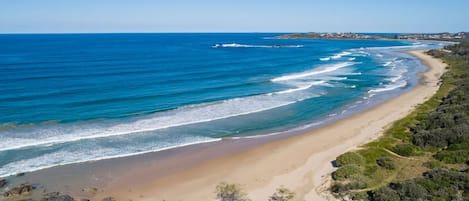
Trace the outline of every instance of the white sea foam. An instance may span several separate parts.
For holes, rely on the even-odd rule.
[[[305,90],[310,88],[315,85],[319,85],[324,84],[327,82],[323,80],[320,81],[316,81],[307,83],[302,86],[301,85],[301,84],[296,88],[286,90],[272,93],[273,94],[282,94],[293,93],[293,92]]]
[[[362,75],[362,72],[351,72],[346,74],[344,75]]]
[[[348,59],[349,61],[353,61],[357,59],[354,57]]]
[[[399,88],[403,88],[403,87],[407,86],[407,82],[404,80],[401,81],[397,83],[386,85],[383,86],[385,87],[374,89],[369,90],[368,93],[378,93],[388,91],[394,90]]]
[[[344,56],[350,55],[353,53],[346,51],[339,53],[331,57],[333,59],[338,59]]]
[[[391,61],[389,61],[387,62],[382,66],[390,66],[394,63]]]
[[[260,138],[272,136],[278,135],[284,133],[282,132],[275,132],[273,133],[272,133],[261,135],[246,136],[236,137],[231,137],[231,139],[249,139]]]
[[[330,81],[334,81],[347,80],[348,78],[349,77],[335,76],[321,76],[321,80],[322,79]]]
[[[393,83],[394,83],[402,79],[403,77],[403,75],[399,75],[397,76],[396,76],[386,79],[387,80]]]
[[[363,57],[370,56],[370,53],[365,51],[364,50],[364,49],[359,48],[361,49],[356,50],[358,49],[351,49],[350,51],[354,53],[352,54],[350,55],[352,56],[356,56]]]
[[[327,73],[332,72],[345,67],[351,66],[358,63],[350,62],[342,62],[344,63],[339,63],[331,65],[326,65],[312,70],[299,73],[282,76],[275,78],[270,81],[275,82],[279,82],[284,81],[301,79],[309,77],[315,75]]]
[[[322,61],[328,61],[332,59],[339,59],[343,57],[344,56],[350,55],[353,53],[348,51],[344,51],[342,52],[341,52],[332,56],[328,57],[324,57],[319,59]]]
[[[257,135],[249,136],[231,137],[231,139],[246,139],[261,138],[266,137],[273,136],[281,134],[283,134],[286,132],[293,132],[302,131],[309,128],[320,125],[324,123],[323,121],[320,121],[316,122],[300,126],[289,130],[284,132],[277,132],[266,134]]]

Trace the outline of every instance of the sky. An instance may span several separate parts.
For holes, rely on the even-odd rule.
[[[0,33],[50,33],[141,32],[383,32],[387,33],[450,32],[469,31],[469,0],[394,0],[390,1],[370,0],[165,0],[14,0],[0,0]]]

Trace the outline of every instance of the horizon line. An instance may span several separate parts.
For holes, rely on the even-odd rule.
[[[225,31],[227,32],[222,31],[218,32],[214,31],[215,32],[207,31],[176,31],[162,31],[160,32],[12,32],[0,33],[0,35],[37,35],[70,34],[190,34],[188,33],[197,34],[197,33],[204,34],[231,34],[229,33],[238,34],[267,33],[283,34],[304,33],[357,33],[364,34],[368,33],[377,34],[431,34],[452,33],[459,33],[467,31],[448,32],[450,31],[438,32],[366,32],[338,31],[316,31],[294,32],[272,32],[268,31],[264,32],[254,31]]]

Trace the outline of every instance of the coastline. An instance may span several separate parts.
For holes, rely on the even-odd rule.
[[[372,108],[322,127],[295,136],[278,136],[267,139],[224,140],[219,142],[182,148],[177,150],[168,150],[164,153],[155,153],[127,158],[112,159],[101,162],[93,162],[66,166],[47,169],[29,174],[17,180],[30,180],[41,183],[46,178],[56,178],[45,182],[50,183],[47,188],[54,188],[54,182],[56,188],[60,188],[74,196],[90,198],[95,200],[110,196],[115,197],[119,200],[131,199],[136,200],[197,200],[213,200],[215,186],[220,182],[240,183],[246,190],[252,200],[266,200],[273,191],[282,185],[296,192],[298,197],[307,200],[324,200],[328,195],[327,190],[330,174],[333,170],[331,162],[338,155],[379,137],[384,127],[405,116],[417,105],[423,102],[434,94],[438,88],[439,77],[444,71],[445,64],[419,51],[409,51],[408,53],[419,58],[429,69],[422,74],[421,82],[413,89]],[[82,191],[86,187],[97,187],[99,191],[91,193]],[[59,187],[65,180],[77,182],[66,187]],[[77,186],[82,188],[73,188]]]

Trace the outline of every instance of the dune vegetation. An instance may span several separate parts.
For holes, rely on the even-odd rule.
[[[439,90],[432,98],[420,105],[408,116],[396,122],[386,130],[383,136],[377,140],[367,144],[355,151],[343,154],[336,159],[337,170],[332,174],[333,179],[331,190],[335,196],[355,200],[395,201],[400,200],[469,200],[469,75],[469,43],[461,43],[445,47],[443,50],[431,50],[426,53],[442,60],[448,65],[447,71],[442,77]]]

